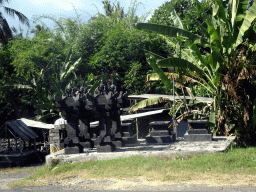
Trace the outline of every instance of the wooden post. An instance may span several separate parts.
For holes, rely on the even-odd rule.
[[[36,142],[34,138],[33,142],[34,146],[34,150],[36,151],[37,150],[36,147]]]
[[[46,146],[46,142],[45,131],[46,130],[42,129],[43,138],[44,144],[44,148]]]
[[[10,151],[10,137],[8,135],[8,151]]]
[[[139,136],[138,123],[138,118],[134,119],[136,120],[135,124],[136,122],[136,129],[137,139],[137,141],[139,137],[138,134]],[[137,100],[135,98],[135,104],[137,104]],[[137,110],[136,113],[137,115]]]
[[[19,150],[18,149],[17,144],[17,137],[15,135],[15,151]]]

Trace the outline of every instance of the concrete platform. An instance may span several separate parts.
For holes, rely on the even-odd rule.
[[[46,156],[46,163],[51,165],[52,161],[63,162],[70,162],[96,160],[102,160],[120,158],[133,156],[137,155],[144,156],[148,156],[159,155],[171,157],[172,156],[182,155],[203,154],[207,153],[208,154],[218,152],[222,152],[226,150],[235,139],[235,136],[226,137],[222,137],[218,136],[219,137],[213,137],[213,141],[193,142],[185,142],[183,137],[178,138],[175,142],[168,144],[147,144],[145,139],[139,139],[136,144],[131,144],[124,146],[126,147],[117,148],[115,152],[102,153],[98,153],[96,148],[89,150],[84,150],[84,153],[69,155],[64,155],[62,150],[52,154]]]

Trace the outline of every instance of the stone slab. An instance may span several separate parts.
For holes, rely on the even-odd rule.
[[[150,128],[154,129],[155,130],[167,130],[170,123],[170,121],[154,121],[149,123]]]
[[[113,145],[114,144],[116,148],[121,147],[123,147],[125,145],[123,141],[121,140],[115,140],[117,141],[112,141]]]
[[[135,135],[127,137],[122,137],[122,141],[123,140],[125,145],[129,144],[133,144],[137,142],[137,136],[135,133]]]
[[[129,132],[123,132],[123,137],[131,137],[131,133]]]
[[[103,153],[110,152],[114,152],[116,149],[115,145],[111,144],[113,145],[109,145],[99,146],[97,148],[97,153]]]
[[[160,143],[158,144],[169,143],[174,142],[176,140],[175,135],[158,136],[152,136],[148,135],[147,137],[146,135],[146,142],[149,143]]]
[[[93,142],[92,141],[90,142],[91,141],[88,141],[84,142],[80,142],[79,144],[83,146],[83,148],[93,148]]]
[[[79,154],[81,152],[81,148],[77,146],[73,147],[68,147],[64,148],[64,154],[70,155],[68,154]]]
[[[219,137],[213,137],[213,141],[201,142],[187,142],[181,137],[177,138],[175,142],[168,144],[147,144],[145,139],[140,139],[134,144],[127,144],[125,147],[117,148],[115,152],[103,153],[97,153],[96,147],[91,150],[85,149],[83,153],[71,155],[67,155],[63,154],[64,150],[61,150],[53,154],[46,156],[46,163],[50,165],[52,161],[57,160],[61,162],[71,162],[97,160],[103,160],[121,158],[139,155],[140,156],[153,156],[158,155],[162,156],[173,157],[179,155],[207,154],[219,152],[224,152],[230,145],[235,139],[235,136],[226,137],[222,137],[218,136]]]
[[[169,131],[167,130],[160,130],[156,131],[153,131],[148,134],[152,137],[155,136],[168,136],[169,135]]]
[[[209,134],[209,131],[208,130],[204,128],[205,129],[190,129],[186,132],[189,134]]]
[[[197,141],[199,142],[208,141],[212,141],[212,136],[211,132],[210,134],[187,134],[187,132],[184,136],[184,140],[187,142],[193,142]]]
[[[206,123],[207,125],[208,120],[187,120],[188,124],[192,127],[191,128],[197,129],[198,128],[206,128]]]

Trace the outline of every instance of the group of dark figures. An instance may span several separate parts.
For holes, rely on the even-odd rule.
[[[97,147],[97,152],[106,152],[115,151],[116,147],[120,147],[124,145],[122,138],[120,116],[123,108],[128,107],[128,93],[121,90],[112,83],[109,87],[106,83],[102,83],[98,88],[98,92],[92,94],[87,92],[83,86],[77,93],[73,87],[68,87],[66,90],[66,94],[61,97],[55,96],[55,100],[57,104],[57,108],[62,112],[62,116],[67,122],[65,130],[61,132],[60,141],[63,145],[67,153],[74,153],[74,151],[83,152],[83,148],[90,148]],[[97,132],[93,131],[97,126],[90,127],[90,122],[95,119],[99,121],[97,128]]]

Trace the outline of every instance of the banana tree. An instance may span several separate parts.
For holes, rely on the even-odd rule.
[[[244,44],[245,40],[248,36],[248,32],[255,21],[256,17],[256,6],[255,2],[247,11],[249,0],[239,1],[238,0],[228,1],[214,0],[209,3],[212,8],[212,17],[210,18],[206,15],[205,15],[207,26],[207,34],[200,36],[183,29],[181,22],[177,22],[179,19],[177,15],[173,14],[176,20],[177,26],[173,26],[175,27],[145,23],[137,23],[137,29],[142,30],[147,30],[156,32],[164,38],[175,48],[177,47],[177,42],[182,42],[183,47],[180,51],[175,53],[173,57],[168,58],[164,58],[148,51],[146,54],[147,60],[150,65],[164,83],[168,89],[171,87],[171,83],[161,68],[176,67],[184,74],[198,81],[200,85],[205,87],[212,95],[213,98],[212,109],[209,122],[215,124],[216,115],[223,114],[224,109],[220,107],[223,100],[223,92],[225,92],[225,87],[221,80],[223,77],[225,68],[226,69],[232,68],[232,59],[239,48]],[[211,50],[206,53],[201,53],[199,46]],[[255,115],[253,118],[255,123]],[[197,6],[200,6],[199,1]]]

